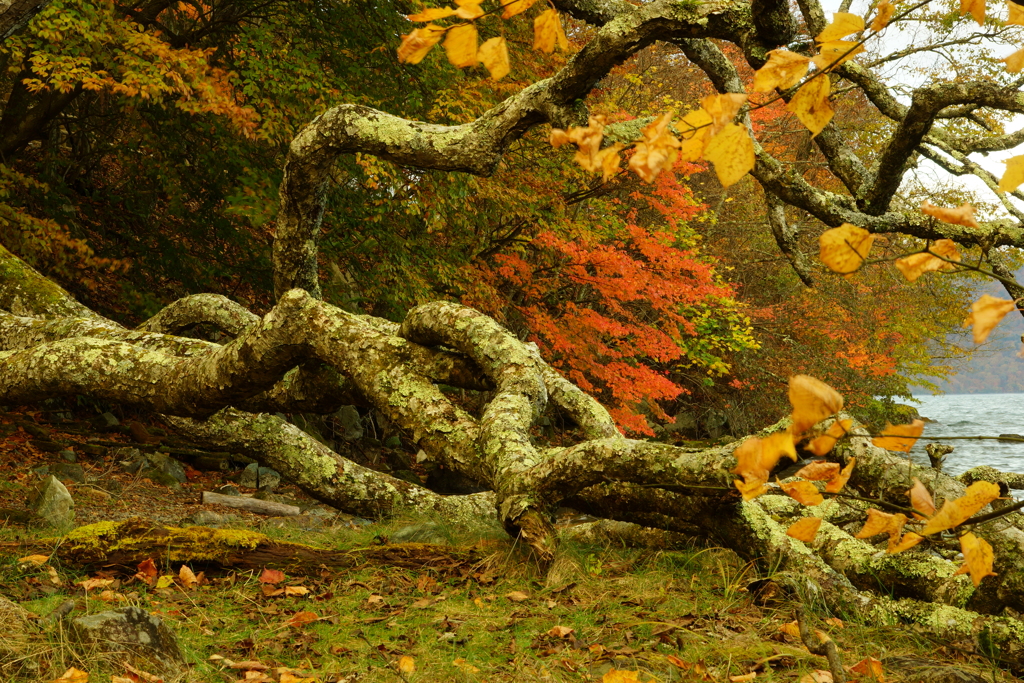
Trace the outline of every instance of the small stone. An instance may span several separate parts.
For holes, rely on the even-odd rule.
[[[77,457],[74,450],[68,449],[64,449],[59,452],[59,454],[66,462],[73,463],[77,461]]]
[[[356,407],[352,405],[346,405],[338,409],[334,415],[342,432],[342,438],[349,441],[358,440],[363,436],[364,432],[362,425],[362,419]]]
[[[87,649],[107,652],[130,659],[138,668],[163,675],[167,678],[176,679],[186,673],[187,665],[174,633],[156,616],[150,614],[141,608],[132,606],[77,618],[71,621],[71,637]]]
[[[271,491],[279,485],[281,479],[280,474],[271,468],[265,467],[261,467],[256,463],[250,463],[244,470],[239,479],[239,485],[246,488],[255,488],[267,491]]]
[[[50,475],[50,470],[49,465],[41,465],[39,466],[35,467],[30,470],[38,476],[43,477]]]
[[[146,455],[146,458],[153,467],[161,471],[181,484],[188,481],[183,465],[167,453],[159,452]]]
[[[194,525],[216,527],[225,523],[225,516],[214,512],[205,510],[200,510],[193,514],[189,519]]]
[[[230,484],[226,484],[219,487],[214,491],[222,495],[231,496],[240,496],[241,494],[239,490],[236,486]]]
[[[50,430],[49,430],[44,427],[31,423],[22,423],[21,425],[23,430],[38,439],[49,440],[51,436]]]
[[[106,430],[111,430],[120,426],[119,420],[111,412],[104,412],[103,414],[93,419],[93,424],[97,429]]]
[[[58,528],[70,527],[74,519],[74,501],[64,484],[51,474],[43,483],[36,497],[31,506],[36,515],[51,525]]]
[[[94,444],[87,444],[81,447],[84,453],[90,456],[97,457],[104,457],[109,449],[105,446]]]

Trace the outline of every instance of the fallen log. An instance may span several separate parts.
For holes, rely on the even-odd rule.
[[[484,557],[479,551],[424,543],[393,544],[346,550],[329,550],[296,543],[278,541],[256,532],[234,529],[215,529],[198,526],[183,528],[161,526],[142,519],[132,519],[121,522],[102,522],[77,528],[66,536],[32,541],[0,542],[0,555],[51,554],[63,564],[94,570],[101,568],[118,569],[133,575],[141,562],[152,559],[174,569],[185,563],[196,569],[255,570],[270,567],[295,575],[317,574],[324,569],[343,569],[369,564],[376,564],[412,569],[428,568],[446,574],[465,574]]]

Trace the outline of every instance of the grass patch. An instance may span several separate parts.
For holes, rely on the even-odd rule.
[[[274,584],[262,584],[257,573],[218,573],[188,590],[178,582],[160,589],[111,571],[111,585],[86,593],[77,582],[91,577],[66,567],[19,565],[13,557],[0,557],[0,594],[41,619],[29,618],[24,638],[5,650],[0,638],[0,680],[16,683],[54,680],[70,665],[90,672],[90,681],[107,683],[112,675],[126,675],[116,656],[80,651],[69,642],[65,622],[44,618],[70,598],[76,604],[68,619],[133,604],[159,616],[176,634],[192,668],[182,680],[208,683],[243,680],[246,669],[228,669],[226,662],[256,661],[271,667],[288,667],[317,681],[408,682],[598,681],[612,669],[638,672],[641,681],[722,681],[756,670],[758,681],[796,681],[827,664],[778,629],[794,617],[791,603],[758,604],[746,587],[761,575],[730,551],[714,548],[670,550],[626,549],[572,542],[563,543],[551,571],[542,576],[522,549],[492,528],[468,532],[435,524],[429,530],[453,543],[478,546],[484,559],[446,572],[364,564],[345,571],[326,570]],[[980,658],[940,646],[905,628],[824,621],[830,614],[817,614],[814,626],[830,633],[850,666],[866,657],[917,657],[970,669],[991,681],[1015,680]],[[341,526],[313,531],[272,527],[261,530],[277,539],[349,551],[382,543],[402,532],[407,520],[383,525]],[[894,667],[885,670],[889,681],[917,681]],[[307,589],[305,595],[267,595],[287,586]],[[32,655],[17,665],[15,648]],[[178,566],[160,568],[161,574],[178,574]],[[265,671],[268,680],[278,680],[281,672]],[[13,532],[4,530],[0,538],[13,541]]]

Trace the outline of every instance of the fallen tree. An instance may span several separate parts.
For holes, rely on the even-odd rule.
[[[430,510],[459,523],[493,515],[546,566],[557,551],[551,516],[556,505],[569,505],[594,515],[706,539],[754,560],[805,600],[866,619],[923,624],[935,637],[995,646],[1005,667],[1024,672],[1024,531],[1015,511],[976,524],[994,549],[996,575],[977,584],[957,571],[955,540],[936,535],[929,543],[895,556],[856,536],[871,504],[908,507],[906,493],[917,476],[939,499],[956,500],[967,489],[963,481],[909,462],[872,445],[867,432],[854,430],[829,457],[842,465],[857,461],[845,493],[815,507],[823,522],[814,540],[806,543],[786,535],[787,526],[804,515],[804,508],[777,489],[745,502],[734,487],[735,444],[700,450],[624,438],[603,406],[549,367],[535,349],[477,311],[442,300],[411,309],[401,324],[347,312],[321,302],[317,250],[328,174],[339,155],[361,152],[418,168],[488,174],[523,132],[542,123],[580,123],[577,104],[610,69],[657,39],[673,42],[725,93],[742,93],[744,85],[713,39],[733,42],[753,67],[764,65],[768,50],[792,39],[797,29],[787,3],[738,1],[694,4],[660,0],[645,5],[561,0],[560,9],[596,26],[588,44],[551,78],[525,89],[470,124],[446,127],[405,120],[358,105],[340,105],[319,116],[295,137],[286,162],[273,254],[276,305],[261,318],[223,297],[200,295],[183,298],[134,330],[102,317],[0,246],[0,403],[22,405],[53,397],[83,395],[154,411],[192,441],[243,453],[276,470],[318,500],[350,513],[378,518],[402,507]],[[893,232],[983,247],[1024,246],[1018,209],[1008,203],[1011,221],[995,221],[971,230],[893,206],[900,180],[918,155],[941,148],[949,170],[991,175],[958,159],[973,151],[1009,148],[1019,136],[954,134],[935,125],[942,119],[970,120],[981,107],[1016,113],[1024,111],[1024,97],[1011,85],[978,82],[927,85],[915,90],[910,107],[900,103],[869,70],[847,61],[835,70],[894,122],[894,131],[872,167],[858,157],[831,123],[814,140],[848,195],[815,188],[756,143],[753,174],[773,200],[800,208],[828,225],[850,222],[876,233]],[[479,482],[486,492],[449,497],[361,466],[336,453],[275,413],[330,413],[346,403],[372,407],[411,436],[421,461],[436,463]],[[547,409],[565,414],[576,428],[577,442],[550,448],[538,444],[531,430]],[[805,268],[781,212],[772,211],[773,231],[798,270]],[[486,392],[487,403],[477,417],[462,409],[447,388]],[[197,324],[213,325],[233,339],[219,344],[179,335]],[[825,27],[824,15],[815,0],[800,3],[804,21],[815,35]]]

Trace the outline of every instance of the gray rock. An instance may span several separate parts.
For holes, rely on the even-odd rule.
[[[78,484],[85,484],[86,480],[84,468],[79,464],[64,462],[55,463],[50,466],[50,474],[54,475],[64,481],[71,481]]]
[[[261,467],[256,463],[250,463],[244,470],[239,479],[239,485],[248,488],[256,488],[267,491],[271,491],[279,485],[281,478],[279,473],[272,469],[267,467]]]
[[[716,409],[712,409],[703,415],[700,421],[704,430],[711,439],[716,439],[724,435],[728,432],[728,416],[722,411]]]
[[[157,453],[148,454],[146,458],[152,467],[159,470],[173,479],[182,484],[188,481],[183,465],[178,461],[166,453],[156,452]]]
[[[43,483],[38,494],[30,506],[36,515],[51,525],[58,528],[65,528],[72,525],[74,518],[74,502],[66,487],[55,476],[51,475]]]
[[[342,438],[350,441],[359,439],[363,436],[364,432],[362,425],[362,419],[356,407],[352,405],[346,405],[338,409],[334,415],[342,431]]]
[[[233,496],[239,496],[240,492],[238,488],[231,484],[227,484],[219,487],[214,491],[222,495]]]
[[[108,430],[116,428],[120,426],[119,420],[111,412],[104,412],[103,414],[93,419],[93,423],[96,428],[103,430]]]
[[[690,436],[696,436],[698,429],[698,422],[696,417],[692,412],[683,410],[679,412],[674,416],[675,422],[671,424],[664,424],[663,431],[671,433],[679,433]]]
[[[74,450],[68,449],[64,449],[59,452],[59,454],[66,462],[73,463],[77,461],[77,456]]]
[[[225,523],[225,516],[206,510],[200,510],[189,517],[187,520],[196,525],[203,526],[217,527]]]
[[[70,632],[73,640],[87,648],[113,653],[131,660],[140,668],[172,679],[184,675],[187,669],[187,664],[179,646],[175,635],[159,618],[138,607],[132,606],[72,619]]]
[[[441,532],[440,526],[435,523],[424,523],[405,526],[390,535],[390,543],[420,543],[447,544],[448,540]]]
[[[22,423],[21,425],[22,429],[37,439],[50,440],[51,434],[47,428],[31,423]]]

